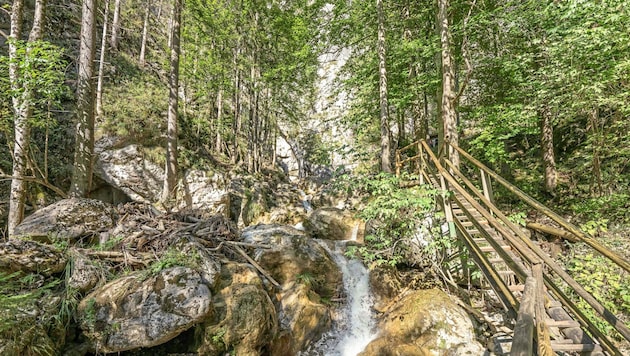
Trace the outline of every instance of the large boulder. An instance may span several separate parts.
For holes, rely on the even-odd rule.
[[[342,279],[340,270],[325,249],[317,242],[301,231],[289,226],[277,225],[258,225],[244,229],[242,236],[244,242],[263,245],[267,248],[256,249],[254,253],[255,259],[273,278],[281,284],[281,290],[277,293],[280,311],[280,332],[270,347],[272,354],[294,355],[317,339],[330,328],[331,322],[330,305],[323,303],[339,294],[342,288]]]
[[[42,244],[34,241],[15,239],[12,238],[4,242],[0,243],[0,272],[10,273],[14,272],[37,273],[48,276],[63,271],[66,265],[67,260],[65,254],[51,245]]]
[[[71,258],[71,265],[70,272],[66,281],[66,287],[72,290],[76,290],[85,293],[92,289],[100,280],[103,272],[96,264],[83,254],[76,249],[73,248],[68,251]]]
[[[483,355],[486,349],[476,340],[473,323],[465,311],[455,304],[447,294],[437,289],[412,291],[404,296],[388,310],[379,325],[380,333],[366,348],[360,355],[363,356],[416,355],[420,356],[429,355]]]
[[[225,216],[229,216],[230,208],[230,198],[229,181],[227,175],[211,171],[189,170],[185,174],[179,185],[177,194],[184,199],[178,199],[179,204],[177,208],[181,210],[187,209],[192,210],[201,210],[210,215],[220,214]]]
[[[220,277],[215,288],[215,296],[214,303],[216,310],[214,317],[203,325],[203,332],[198,353],[204,355],[223,355],[231,351],[240,356],[256,356],[264,354],[263,349],[275,336],[277,332],[277,314],[273,303],[264,288],[262,281],[254,269],[249,265],[232,262],[223,263]]]
[[[263,248],[255,250],[255,259],[263,268],[271,274],[273,278],[281,284],[291,283],[299,279],[309,279],[313,291],[325,298],[330,298],[341,289],[342,278],[340,270],[327,252],[317,241],[312,239],[305,233],[290,226],[274,225],[257,225],[243,229],[242,240],[248,243],[265,245],[271,248]]]
[[[134,201],[146,203],[153,203],[159,200],[163,184],[164,170],[162,167],[145,158],[145,155],[141,146],[132,144],[122,147],[107,147],[105,140],[102,140],[96,145],[97,157],[94,169],[94,173],[100,178],[112,186],[121,190],[130,198]]]
[[[320,208],[313,211],[304,223],[304,228],[316,238],[334,240],[355,240],[362,241],[365,231],[365,223],[359,219],[354,218],[352,214],[346,211],[340,209],[328,207],[329,208]]]
[[[21,237],[44,242],[50,242],[51,238],[64,239],[75,239],[80,237],[96,235],[113,227],[115,222],[115,210],[109,205],[97,200],[81,198],[72,198],[62,200],[38,210],[27,218],[15,228],[14,236]]]
[[[92,342],[95,350],[108,353],[155,346],[167,342],[192,326],[201,322],[212,316],[214,309],[211,302],[212,296],[210,287],[198,272],[190,268],[178,266],[162,270],[147,279],[145,272],[137,272],[115,280],[97,289],[84,298],[78,306],[81,327],[84,333]]]

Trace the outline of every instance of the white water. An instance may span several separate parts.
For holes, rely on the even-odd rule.
[[[301,196],[302,202],[302,204],[307,214],[313,211],[313,209],[310,200],[309,201],[310,197],[302,190],[298,190]]]
[[[329,247],[327,241],[320,241],[321,245],[328,251],[342,272],[344,291],[346,295],[346,300],[333,324],[333,329],[316,344],[314,354],[329,356],[355,356],[362,351],[376,335],[372,309],[373,303],[369,282],[369,272],[359,260],[354,259],[348,260],[343,254],[345,247],[345,242],[341,241],[335,242],[334,250]]]

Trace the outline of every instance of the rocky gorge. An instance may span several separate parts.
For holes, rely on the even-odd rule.
[[[318,197],[312,211],[304,208],[304,194],[278,172],[268,171],[264,179],[227,172],[189,171],[180,183],[181,206],[159,207],[150,179],[160,180],[160,170],[141,158],[142,147],[127,146],[102,151],[97,167],[102,183],[99,199],[64,199],[32,213],[16,230],[19,237],[0,242],[0,271],[3,277],[3,308],[0,319],[0,355],[88,355],[92,354],[161,355],[179,354],[212,355],[481,355],[486,349],[476,340],[474,320],[457,304],[457,298],[437,289],[411,289],[401,277],[387,268],[372,266],[372,279],[358,259],[351,262],[367,274],[362,282],[348,277],[361,273],[346,266],[345,246],[361,244],[367,225],[347,211],[335,208],[337,197]],[[339,342],[357,343],[344,335],[367,327],[360,350],[344,351]],[[353,285],[364,284],[372,300],[356,299]],[[371,318],[360,327],[353,322],[361,316]],[[343,314],[354,303],[359,312]]]

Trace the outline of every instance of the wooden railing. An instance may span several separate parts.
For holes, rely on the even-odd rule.
[[[626,271],[630,271],[630,263],[605,247],[596,240],[491,170],[459,147],[453,146],[468,166],[479,172],[479,181],[477,186],[446,158],[438,159],[426,141],[418,141],[396,151],[396,174],[401,175],[404,169],[418,175],[417,184],[430,184],[435,187],[453,193],[442,200],[445,215],[452,236],[458,235],[477,265],[506,308],[517,319],[512,347],[512,355],[531,354],[533,343],[537,341],[539,355],[553,355],[552,348],[570,350],[570,346],[554,345],[550,341],[547,322],[549,313],[556,319],[571,319],[577,322],[582,330],[586,330],[590,335],[575,331],[569,337],[582,348],[574,347],[575,351],[588,351],[589,346],[583,340],[591,340],[594,349],[598,346],[591,338],[595,339],[609,354],[622,355],[604,332],[594,325],[565,293],[567,287],[589,304],[598,315],[612,326],[624,338],[630,342],[630,330],[595,298],[570,276],[559,264],[532,242],[522,229],[511,221],[494,203],[492,181],[497,182],[535,210],[549,217],[563,229],[556,230],[588,245]],[[521,282],[522,294],[518,299],[511,289],[503,280],[467,229],[453,214],[452,205],[462,211],[467,222],[472,223],[481,236],[491,245],[496,253]],[[511,246],[511,251],[506,251],[492,234],[496,233]],[[562,308],[545,310],[545,306],[550,303],[550,299],[561,304]],[[487,221],[487,225],[480,224],[478,216]],[[559,286],[558,282],[566,284],[564,289]],[[556,320],[551,324],[560,324]],[[569,325],[568,321],[562,325]]]

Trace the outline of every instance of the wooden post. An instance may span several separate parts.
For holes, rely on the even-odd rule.
[[[537,263],[532,266],[532,273],[535,279],[536,285],[536,296],[535,300],[536,324],[538,348],[538,356],[551,356],[555,355],[551,345],[549,330],[546,325],[547,314],[545,308],[545,293],[543,271],[543,263]]]
[[[515,356],[531,356],[533,353],[533,337],[536,296],[536,281],[534,277],[527,277],[525,283],[523,294],[518,313],[517,321],[516,321],[510,355]]]
[[[419,159],[420,160],[419,173],[420,184],[425,184],[425,181],[423,172],[424,172],[426,167],[425,162],[423,149],[422,145],[420,141],[417,142],[417,143]]]
[[[483,193],[486,198],[489,201],[494,204],[493,193],[492,184],[490,178],[483,169],[480,169],[481,179],[483,191]]]

